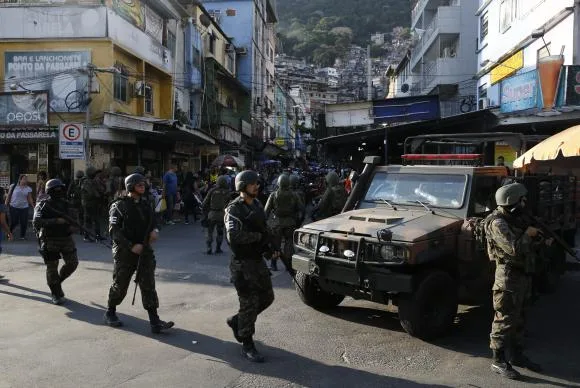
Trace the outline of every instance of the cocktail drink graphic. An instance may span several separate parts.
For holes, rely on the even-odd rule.
[[[538,59],[538,72],[543,101],[543,110],[538,114],[544,116],[556,115],[561,114],[555,108],[562,67],[564,63],[564,55],[552,55]]]

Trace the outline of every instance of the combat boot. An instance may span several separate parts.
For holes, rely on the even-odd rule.
[[[107,311],[104,316],[104,323],[111,327],[119,327],[123,326],[123,325],[122,321],[120,321],[116,314],[116,312],[112,310],[107,310]]]
[[[228,326],[232,329],[234,337],[240,343],[244,342],[243,341],[243,337],[242,339],[238,334],[238,315],[236,314],[226,320]]]
[[[171,321],[167,322],[163,321],[159,319],[155,322],[151,322],[151,332],[154,334],[160,334],[160,333],[173,327],[175,323]]]
[[[505,354],[503,350],[493,350],[493,359],[491,365],[491,370],[496,373],[503,377],[514,380],[520,379],[521,376],[519,372],[512,368],[511,364],[505,359]]]
[[[242,349],[242,355],[246,358],[252,362],[261,363],[265,361],[265,357],[261,355],[255,347],[254,343],[252,338],[250,337],[249,339],[245,339],[243,340]]]
[[[533,372],[541,372],[542,370],[540,365],[532,361],[523,353],[523,349],[520,347],[516,347],[514,350],[513,355],[510,361],[512,365],[523,368],[527,369]]]
[[[52,295],[51,300],[52,298],[52,303],[56,305],[62,305],[66,301],[64,293],[60,284],[55,285],[51,286],[50,287]]]

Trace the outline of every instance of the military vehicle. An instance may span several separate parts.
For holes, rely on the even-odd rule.
[[[459,302],[477,303],[489,296],[493,280],[494,266],[478,243],[473,226],[495,208],[495,191],[508,179],[522,180],[529,190],[528,205],[536,214],[540,212],[559,230],[575,228],[574,209],[575,181],[573,177],[508,177],[509,169],[499,166],[482,166],[482,154],[407,154],[402,157],[409,165],[378,166],[379,157],[366,157],[365,166],[341,214],[303,226],[294,233],[295,253],[292,258],[292,267],[296,271],[297,291],[303,303],[321,310],[338,306],[346,296],[397,306],[401,325],[412,336],[429,339],[442,335],[453,326]],[[548,282],[555,282],[562,271],[565,256],[561,250],[551,254]],[[442,163],[446,165],[425,165],[430,162]]]

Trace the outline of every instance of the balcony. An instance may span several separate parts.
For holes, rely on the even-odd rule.
[[[439,7],[444,6],[459,6],[461,1],[462,0],[418,0],[415,6],[412,11],[412,26],[421,28],[417,24],[420,18],[423,14],[426,9],[433,10]],[[475,0],[468,0],[471,1]]]
[[[242,118],[240,114],[229,108],[221,106],[219,106],[219,124],[227,126],[237,131],[241,131],[241,122]]]
[[[436,38],[442,34],[448,34],[459,35],[461,31],[461,11],[459,6],[443,6],[438,8],[437,14],[433,18],[426,28],[421,39],[413,49],[411,60],[411,67],[415,67],[419,60],[432,45]]]
[[[466,69],[469,65],[469,62],[458,58],[437,58],[436,60],[424,63],[423,74],[420,83],[420,87],[425,95],[438,85],[445,84],[454,84],[466,77],[460,75],[466,73]]]

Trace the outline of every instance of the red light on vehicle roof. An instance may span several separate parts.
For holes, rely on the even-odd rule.
[[[402,159],[409,160],[478,160],[483,158],[483,154],[406,154],[402,155]]]

